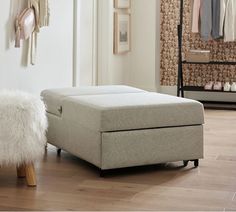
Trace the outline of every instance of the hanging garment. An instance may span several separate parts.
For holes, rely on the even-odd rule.
[[[38,33],[33,33],[29,39],[28,42],[28,48],[27,59],[27,63],[31,62],[30,63],[31,65],[35,65],[36,63],[37,47],[37,39]]]
[[[228,0],[221,0],[220,3],[220,26],[219,33],[222,38],[224,35],[224,27],[225,19],[226,11],[226,7]]]
[[[50,11],[49,6],[48,0],[40,0],[40,5],[39,3],[40,11],[40,19],[39,21],[40,27],[49,26]]]
[[[8,36],[7,41],[7,48],[10,48],[12,42],[15,41],[16,31],[17,30],[13,27],[12,26],[15,24],[15,17],[18,17],[23,10],[27,7],[27,4],[24,4],[26,3],[19,0],[11,0],[10,3],[10,11],[8,19],[8,24],[12,27],[8,27],[7,28],[7,32]]]
[[[35,10],[36,15],[37,19],[36,22],[37,30],[35,31],[39,32],[39,29],[45,26],[49,26],[49,19],[50,15],[49,6],[48,0],[28,0],[28,5],[29,7],[33,7]]]
[[[29,38],[28,53],[28,61],[29,61],[31,65],[35,65],[36,61],[37,45],[37,35],[40,31],[40,28],[44,26],[48,26],[49,24],[49,15],[50,17],[49,11],[49,7],[48,0],[28,0],[28,6],[32,8],[34,8],[35,12],[36,20],[35,26],[35,30],[32,34],[30,40]]]
[[[192,19],[192,32],[194,33],[198,33],[199,31],[199,22],[200,14],[201,0],[194,0],[193,4]]]
[[[37,0],[29,0],[28,3],[28,7],[33,8],[35,12],[35,31],[38,32],[40,31],[39,20],[40,16],[39,18],[39,4]]]
[[[24,10],[23,11],[16,19],[15,27],[16,31],[16,33],[15,38],[16,36],[15,42],[15,46],[16,48],[20,48],[20,41],[23,40],[27,40],[31,35],[34,31],[35,29],[35,14],[33,9],[32,8],[28,8]]]
[[[202,0],[201,3],[200,15],[201,23],[201,36],[203,40],[207,41],[211,39],[212,25],[212,0]]]
[[[228,0],[226,6],[225,18],[224,31],[224,38],[225,42],[231,42],[236,41],[236,0]]]
[[[221,11],[220,12],[221,8],[221,0],[212,0],[212,37],[213,39],[217,39],[221,37],[220,34],[220,17],[221,19],[220,15]]]

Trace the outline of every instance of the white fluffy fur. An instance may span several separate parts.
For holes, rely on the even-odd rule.
[[[48,125],[46,116],[45,107],[44,103],[39,98],[29,94],[23,92],[17,91],[8,91],[4,90],[0,92],[0,166],[13,165],[19,166],[21,164],[34,162],[39,159],[43,156],[46,142],[46,130]]]

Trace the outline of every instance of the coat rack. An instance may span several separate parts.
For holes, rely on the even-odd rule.
[[[179,49],[178,54],[179,52],[178,59],[179,59],[178,66],[178,74],[177,91],[177,95],[179,98],[180,94],[183,98],[184,97],[183,80],[183,71],[182,54],[182,45],[183,27],[183,8],[184,4],[183,0],[180,0],[180,22],[178,26],[178,47]]]
[[[183,60],[182,54],[183,34],[183,26],[184,6],[184,0],[180,0],[180,21],[178,27],[178,49],[179,47],[178,56],[178,69],[177,88],[177,96],[180,97],[184,97],[185,95],[185,91],[198,92],[205,92],[232,93],[236,94],[236,92],[228,92],[221,90],[223,91],[209,90],[205,90],[204,87],[192,86],[185,86],[184,84],[183,71],[183,65],[186,64],[193,64],[216,65],[235,65],[236,67],[236,62],[228,61],[210,61],[209,63],[193,62],[188,62],[185,60]],[[220,104],[231,105],[233,104],[235,110],[235,106],[236,102],[217,102],[208,101],[202,103],[209,103]]]

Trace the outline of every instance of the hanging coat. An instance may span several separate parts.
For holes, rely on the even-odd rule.
[[[201,36],[203,40],[207,41],[211,39],[212,25],[212,0],[202,0],[201,3],[200,15],[201,23]]]
[[[198,33],[199,31],[199,22],[200,14],[201,0],[194,0],[193,4],[192,19],[192,32],[194,33]]]
[[[221,16],[220,18],[221,10],[221,1],[223,0],[212,0],[212,37],[213,39],[217,39],[221,37],[220,32],[220,26]]]
[[[222,38],[224,35],[224,29],[225,19],[226,11],[226,7],[228,0],[221,0],[220,3],[220,26],[219,33]]]
[[[35,31],[39,31],[39,28],[46,26],[49,26],[49,19],[50,15],[49,6],[48,0],[28,0],[28,5],[29,7],[33,7],[35,10],[36,18],[36,22],[37,30]]]
[[[226,6],[225,18],[224,31],[224,38],[225,42],[231,42],[236,41],[236,0],[228,0]]]
[[[28,6],[34,8],[35,12],[35,30],[32,34],[29,40],[28,51],[28,61],[32,64],[30,65],[35,65],[36,61],[37,45],[37,37],[41,27],[50,25],[49,24],[49,9],[48,0],[28,0]]]

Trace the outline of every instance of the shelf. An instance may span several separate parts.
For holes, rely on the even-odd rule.
[[[236,60],[235,62],[231,61],[233,62],[227,61],[211,61],[207,63],[201,62],[192,62],[182,61],[182,64],[195,64],[210,65],[236,65]]]
[[[186,65],[190,64],[195,65],[231,65],[236,67],[236,61],[222,61],[224,60],[218,61],[213,61],[215,60],[206,63],[202,62],[188,62],[181,56],[183,56],[182,52],[183,53],[182,49],[184,40],[183,39],[183,23],[184,5],[184,1],[182,0],[180,2],[180,13],[179,11],[180,18],[180,22],[178,26],[178,32],[177,30],[178,36],[178,71],[177,92],[178,96],[180,96],[184,97],[184,91],[196,92],[217,93],[215,94],[224,93],[229,95],[231,94],[232,95],[236,94],[236,92],[224,92],[223,90],[219,91],[211,90],[205,90],[204,87],[190,86],[186,86],[182,87],[183,84],[185,84],[184,80],[183,71],[183,67],[186,63]],[[231,109],[231,108],[236,109],[236,101],[232,103],[231,101],[230,103],[224,102],[217,102],[207,101],[209,102],[204,102],[204,104],[214,108],[216,104],[217,105],[220,104],[220,108],[224,108]]]
[[[232,91],[228,92],[221,90],[220,91],[214,90],[205,90],[204,87],[190,86],[184,86],[183,89],[185,91],[201,92],[207,92],[222,93],[229,93],[236,94],[236,92],[230,92]]]
[[[207,109],[213,109],[228,110],[236,110],[236,106],[235,102],[227,102],[211,101],[200,101],[204,106]]]

